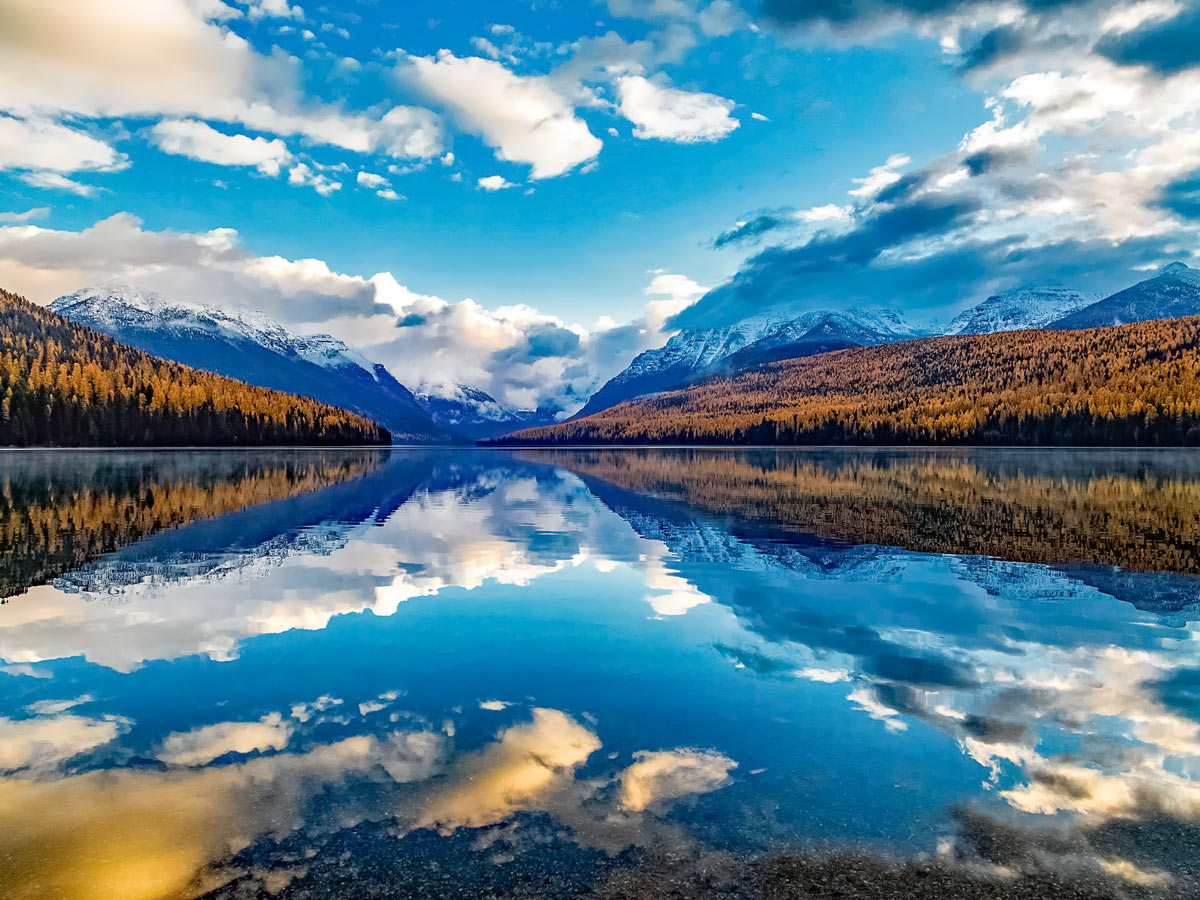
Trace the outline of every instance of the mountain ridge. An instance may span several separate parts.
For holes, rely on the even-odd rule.
[[[520,446],[581,444],[911,444],[1200,446],[1200,316],[1085,330],[1027,330],[976,336],[941,336],[888,345],[861,347],[778,363],[729,377],[709,380],[653,398],[630,401],[584,419],[516,433],[493,443]]]
[[[298,335],[262,313],[245,307],[227,311],[216,306],[173,300],[116,280],[57,298],[47,308],[73,321],[155,356],[266,388],[298,394],[363,415],[387,427],[397,442],[452,442],[458,435],[434,422],[409,390],[381,364],[371,362],[329,334]]]
[[[730,326],[714,329],[685,329],[673,335],[663,347],[642,352],[621,372],[605,383],[569,421],[577,421],[626,401],[681,388],[704,379],[734,375],[762,365],[856,347],[895,343],[926,336],[990,334],[1029,329],[1093,327],[1200,313],[1200,273],[1177,261],[1162,268],[1156,275],[1107,298],[1055,284],[1022,287],[996,293],[958,313],[944,328],[913,326],[887,307],[870,307],[845,310],[819,310],[791,315],[780,313],[755,315]],[[1124,316],[1107,310],[1104,305],[1124,295],[1137,304],[1126,303]],[[1164,282],[1169,286],[1164,292],[1150,289]],[[1161,308],[1164,296],[1169,305],[1165,310]]]

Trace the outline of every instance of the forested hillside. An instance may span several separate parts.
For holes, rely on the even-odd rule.
[[[391,443],[387,430],[361,416],[297,396],[261,388],[154,357],[71,322],[12,293],[0,290],[0,445],[112,446],[117,445],[187,445],[374,444]]]
[[[521,445],[564,444],[838,444],[1200,445],[1200,316],[1081,331],[1022,331],[963,337],[944,337],[839,351],[768,366],[728,379],[715,379],[682,390],[623,404],[584,419],[514,433],[500,442]]]

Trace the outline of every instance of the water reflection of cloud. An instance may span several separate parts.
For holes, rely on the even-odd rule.
[[[636,761],[620,774],[620,803],[625,810],[643,811],[655,804],[691,795],[707,793],[717,789],[727,782],[729,772],[738,766],[732,759],[713,751],[688,750],[644,751],[635,754]]]
[[[415,826],[450,831],[460,827],[481,827],[501,821],[517,811],[541,808],[539,804],[547,794],[572,780],[574,770],[602,745],[595,734],[561,712],[550,709],[533,709],[533,722],[513,726],[502,732],[494,743],[459,760],[448,780],[427,799],[415,822]]]
[[[244,754],[284,749],[290,740],[292,728],[277,711],[252,722],[221,722],[184,732],[172,733],[164,739],[157,753],[158,758],[168,764],[187,766],[203,765],[229,753]]]
[[[119,717],[109,716],[97,718],[60,713],[19,720],[0,717],[0,772],[29,772],[37,774],[53,770],[73,758],[115,740],[126,728],[127,723]]]
[[[163,754],[172,765],[164,770],[107,769],[60,777],[0,778],[0,882],[6,900],[62,896],[82,900],[155,900],[196,896],[241,874],[230,857],[259,840],[280,840],[298,832],[327,833],[366,820],[391,822],[399,835],[420,829],[486,828],[522,812],[548,812],[587,841],[607,841],[613,851],[636,840],[650,806],[721,788],[736,763],[712,751],[674,750],[638,753],[632,766],[606,777],[579,779],[576,772],[602,745],[596,733],[559,710],[538,708],[527,721],[508,726],[480,749],[455,756],[448,736],[426,729],[354,736],[299,752],[280,752],[228,764],[202,764],[222,746],[235,751],[262,750],[272,736],[245,730],[249,724],[278,728],[284,721],[276,712],[256,723],[220,723],[163,741],[179,752]],[[615,805],[613,785],[620,785],[620,806]],[[363,782],[375,784],[376,790],[361,790]]]

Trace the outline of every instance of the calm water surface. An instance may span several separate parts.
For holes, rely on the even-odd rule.
[[[1200,836],[1200,458],[1188,452],[689,451],[8,452],[0,461],[0,897],[141,900],[164,898],[966,896],[1092,897],[1197,896]]]

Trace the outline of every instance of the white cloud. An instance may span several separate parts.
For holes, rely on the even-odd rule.
[[[291,154],[283,140],[249,136],[241,134],[227,135],[197,120],[162,120],[152,128],[155,144],[165,152],[225,166],[255,166],[262,174],[274,176],[291,160]]]
[[[12,212],[0,212],[0,223],[4,224],[25,223],[37,219],[46,217],[50,211],[49,207],[32,208],[22,213]]]
[[[381,198],[392,201],[404,200],[404,196],[400,194],[391,188],[383,188],[376,191],[376,195]]]
[[[452,110],[464,127],[482,136],[501,160],[530,164],[530,178],[540,179],[558,176],[595,157],[602,149],[602,142],[593,135],[584,121],[576,116],[573,102],[558,89],[555,82],[544,76],[519,76],[493,60],[476,57],[461,58],[443,49],[436,57],[408,57],[404,72],[410,72],[422,89]]]
[[[342,187],[342,183],[331,179],[322,173],[316,172],[306,163],[300,162],[288,170],[288,184],[296,186],[310,185],[319,195],[327,197]]]
[[[645,317],[648,327],[656,331],[661,331],[668,319],[692,305],[708,292],[708,288],[681,274],[656,271],[652,280],[645,290],[646,294],[652,296],[666,296],[667,300],[652,300],[648,302]]]
[[[0,169],[12,169],[64,173],[84,171],[114,171],[126,165],[126,159],[107,143],[83,132],[44,118],[17,118],[0,115]]]
[[[746,17],[742,8],[729,0],[714,0],[708,6],[701,10],[697,18],[698,24],[704,34],[713,37],[720,37],[729,35],[746,24]]]
[[[480,188],[488,192],[493,192],[510,188],[517,186],[508,181],[502,176],[498,174],[479,178],[477,183]]]
[[[635,125],[634,136],[645,139],[655,139],[686,143],[721,140],[741,124],[730,114],[735,104],[730,100],[712,94],[684,91],[655,82],[641,76],[629,75],[617,79],[620,114]]]
[[[902,154],[894,154],[888,158],[884,164],[872,168],[868,176],[852,179],[859,187],[848,192],[852,196],[863,198],[872,198],[880,193],[883,189],[900,180],[901,176],[897,170],[908,164],[912,161],[909,156]]]
[[[247,16],[252,20],[266,17],[275,18],[284,18],[303,19],[303,9],[299,6],[291,5],[285,0],[250,0],[247,4]]]
[[[80,183],[55,172],[36,171],[32,172],[21,173],[18,177],[23,181],[31,186],[55,190],[62,190],[82,196],[91,196],[97,191],[94,186]]]
[[[853,209],[849,206],[840,206],[833,203],[797,211],[794,216],[799,220],[807,223],[824,222],[845,222],[851,220]]]
[[[361,186],[376,189],[386,186],[389,183],[386,178],[377,174],[364,171],[359,171],[356,176],[356,183]]]
[[[255,722],[222,722],[185,732],[173,733],[163,740],[158,752],[158,758],[171,765],[190,766],[203,765],[228,753],[248,754],[257,751],[284,750],[291,736],[291,725],[278,713],[272,713]]]
[[[5,28],[0,29],[0,108],[29,123],[58,122],[65,116],[81,118],[159,116],[229,122],[277,136],[301,135],[312,142],[364,153],[380,150],[397,157],[435,156],[441,149],[440,123],[430,110],[395,106],[384,115],[349,112],[327,104],[305,100],[294,62],[281,54],[263,55],[221,23],[234,11],[225,5],[184,0],[95,0],[82,4],[69,0],[6,0]],[[120,160],[97,139],[55,133],[52,153],[72,152],[76,158],[63,160],[46,153],[37,169],[64,172],[85,168],[107,170]],[[0,137],[0,148],[12,156],[30,143],[10,134]],[[274,2],[253,8],[284,8]]]

